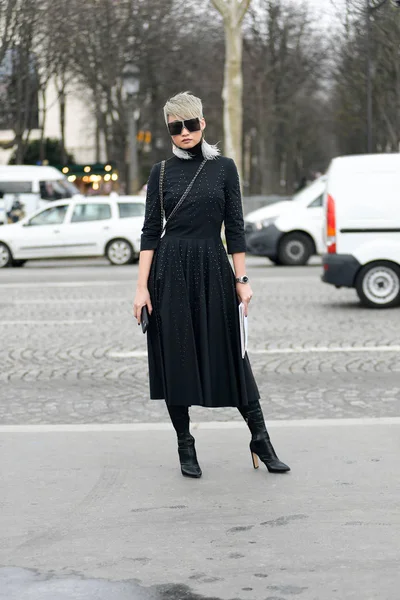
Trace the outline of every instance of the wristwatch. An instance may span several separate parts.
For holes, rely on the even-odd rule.
[[[239,277],[235,277],[235,279],[237,283],[241,283],[245,284],[249,282],[249,277],[245,275],[246,276]]]

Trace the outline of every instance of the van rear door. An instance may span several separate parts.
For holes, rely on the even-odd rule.
[[[360,259],[361,264],[373,260],[389,258],[384,247],[395,245],[400,247],[400,169],[393,169],[393,162],[385,168],[382,164],[375,171],[372,163],[364,169],[356,168],[346,177],[333,181],[330,191],[335,201],[337,232],[337,252],[341,254],[350,254],[359,257],[360,249],[365,248],[365,254],[361,252]]]

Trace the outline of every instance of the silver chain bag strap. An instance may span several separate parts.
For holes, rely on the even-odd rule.
[[[166,160],[162,161],[161,165],[159,183],[159,192],[161,208],[161,228],[162,230],[160,238],[164,236],[167,224],[170,220],[175,214],[182,204],[188,195],[192,188],[195,181],[202,170],[204,166],[208,159],[204,159],[200,165],[198,169],[193,178],[180,199],[172,211],[168,219],[164,222],[164,216],[165,212],[164,210],[163,189],[163,185],[165,170]]]

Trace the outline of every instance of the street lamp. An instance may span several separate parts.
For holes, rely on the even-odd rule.
[[[366,0],[367,38],[367,149],[368,153],[373,153],[373,79],[372,70],[371,35],[371,15],[385,5],[389,0]],[[400,0],[390,0],[394,7],[400,8]]]
[[[128,64],[124,69],[122,75],[123,86],[128,102],[128,118],[129,172],[129,193],[135,195],[139,190],[138,155],[137,149],[136,112],[136,98],[140,87],[139,68],[133,64]]]

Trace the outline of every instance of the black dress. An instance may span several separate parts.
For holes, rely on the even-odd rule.
[[[153,310],[147,335],[150,384],[151,399],[165,399],[169,405],[197,405],[211,407],[244,406],[260,398],[247,355],[241,357],[238,305],[234,274],[221,239],[221,227],[224,220],[228,253],[245,252],[243,216],[238,173],[233,160],[225,157],[207,161],[189,195],[168,224],[165,235],[161,238],[161,210],[159,192],[160,162],[152,168],[148,184],[145,219],[141,241],[141,250],[155,250],[148,283]],[[164,179],[164,206],[167,219],[196,172],[203,158],[200,144],[190,151],[194,156],[189,160],[173,157],[167,160]]]

